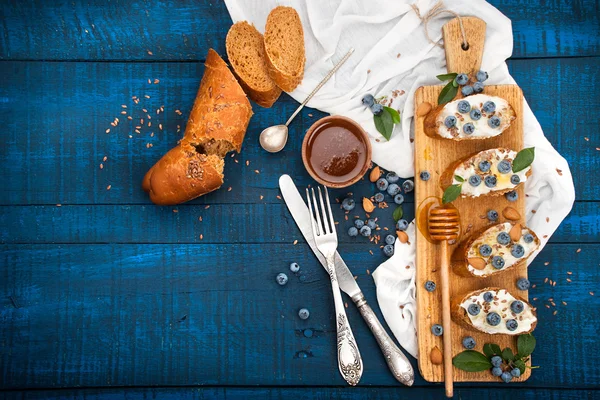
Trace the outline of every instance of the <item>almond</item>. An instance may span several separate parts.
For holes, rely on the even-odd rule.
[[[379,166],[375,166],[371,171],[369,177],[370,181],[374,183],[375,182],[378,180],[381,174]]]
[[[422,103],[417,107],[417,116],[424,116],[430,112],[432,108],[432,106],[430,103],[426,102]]]
[[[371,200],[365,197],[363,199],[363,210],[364,208],[365,212],[370,213],[374,211],[375,207]]]
[[[441,365],[443,360],[443,356],[441,351],[440,350],[436,345],[435,347],[433,347],[430,353],[430,359],[433,365]]]
[[[521,238],[521,234],[522,230],[521,224],[517,223],[511,229],[509,233],[510,238],[514,241],[516,242],[517,241]]]
[[[468,258],[468,264],[472,266],[474,268],[478,270],[483,270],[486,266],[487,264],[485,260],[477,257],[478,258]]]
[[[503,215],[506,219],[514,221],[521,219],[519,212],[515,209],[511,207],[506,207],[502,212]]]
[[[405,233],[407,232],[396,230],[397,236],[401,243],[407,243],[408,241],[408,235]]]

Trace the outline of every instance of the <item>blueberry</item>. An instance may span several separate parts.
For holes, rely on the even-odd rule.
[[[514,244],[511,249],[511,255],[516,258],[520,258],[524,256],[525,252],[524,247],[519,244]]]
[[[514,175],[511,176],[510,181],[513,185],[515,185],[519,184],[521,180],[520,179],[519,175],[514,174]]]
[[[393,245],[395,242],[395,236],[388,234],[385,238],[385,243],[391,245]]]
[[[420,179],[424,181],[428,181],[430,178],[431,177],[429,172],[427,171],[421,171],[419,175]]]
[[[479,82],[475,82],[473,85],[473,90],[475,93],[479,93],[483,92],[484,88],[484,87],[483,83]]]
[[[353,226],[348,229],[348,234],[350,237],[354,237],[358,236],[358,230],[357,228]]]
[[[362,99],[362,104],[368,107],[372,107],[374,105],[375,101],[374,97],[370,94],[366,94]]]
[[[298,272],[300,269],[300,267],[298,263],[294,262],[292,262],[289,267],[290,271],[294,273]]]
[[[464,100],[462,100],[458,103],[457,108],[458,112],[464,114],[469,113],[469,112],[471,109],[471,107],[468,101]]]
[[[499,216],[498,212],[495,210],[490,210],[487,212],[487,216],[488,220],[492,221],[493,222],[498,220]]]
[[[429,292],[433,292],[436,288],[436,286],[435,282],[431,281],[426,281],[424,285],[425,289]]]
[[[494,299],[494,295],[490,292],[485,292],[483,296],[484,301],[489,303],[493,301]]]
[[[530,286],[530,282],[528,279],[524,278],[519,278],[516,284],[516,285],[518,289],[523,290],[528,290]]]
[[[388,244],[384,246],[383,249],[384,254],[388,257],[391,257],[394,253],[394,246],[392,245]]]
[[[489,175],[484,178],[485,185],[490,188],[491,188],[495,187],[497,183],[497,179],[495,175]]]
[[[485,172],[484,173],[489,171],[491,167],[491,163],[489,161],[485,160],[484,160],[480,162],[478,166],[481,172]]]
[[[488,79],[488,73],[480,70],[480,71],[477,72],[476,77],[477,81],[479,82],[483,82]]]
[[[481,256],[485,257],[489,257],[492,253],[492,247],[487,244],[481,244],[483,245],[479,246],[479,252]]]
[[[395,183],[388,185],[387,191],[389,195],[394,196],[400,192],[401,190],[399,185]]]
[[[362,228],[365,224],[363,220],[357,219],[354,222],[354,226],[358,229]]]
[[[469,305],[467,310],[469,314],[475,316],[479,314],[481,310],[481,309],[480,305],[479,305],[475,303]]]
[[[378,190],[383,191],[387,190],[389,183],[385,178],[379,178],[376,183]]]
[[[463,125],[463,132],[468,135],[470,135],[475,131],[475,127],[474,124],[469,122]]]
[[[499,367],[493,367],[491,371],[492,371],[492,375],[496,377],[500,377],[501,376],[503,372],[501,368]]]
[[[276,281],[279,285],[283,286],[283,285],[287,284],[288,280],[288,276],[284,273],[279,273],[276,277]]]
[[[511,374],[508,372],[503,372],[501,376],[502,381],[506,382],[504,383],[509,383],[512,379],[513,378]]]
[[[491,358],[490,361],[493,367],[499,367],[501,366],[503,361],[501,357],[496,355]]]
[[[470,336],[467,336],[463,338],[462,343],[463,347],[467,349],[472,349],[476,347],[476,342],[474,338]]]
[[[368,219],[366,224],[371,230],[375,230],[377,228],[377,224],[375,220],[376,219]]]
[[[383,193],[379,192],[374,195],[374,200],[376,203],[380,203],[384,201],[385,199],[385,197]]]
[[[360,229],[360,234],[365,237],[369,237],[371,234],[371,228],[365,225],[361,228]]]
[[[504,259],[500,256],[494,256],[492,259],[492,266],[497,269],[501,269],[504,267],[505,263]]]
[[[404,201],[404,197],[403,195],[399,193],[394,196],[394,203],[399,205],[403,203]]]
[[[498,163],[497,168],[500,173],[504,174],[508,173],[512,171],[512,167],[510,162],[507,160],[503,160]]]
[[[473,94],[474,90],[472,86],[464,86],[461,88],[461,92],[464,96],[468,96]]]
[[[305,320],[309,318],[310,314],[309,310],[305,308],[303,308],[299,310],[298,315],[300,319]]]
[[[492,101],[486,101],[483,105],[481,110],[487,114],[494,112],[496,108],[496,104]]]
[[[510,331],[515,331],[518,327],[518,322],[514,319],[510,319],[506,321],[506,328]]]
[[[447,118],[446,116],[444,123],[447,128],[451,128],[455,126],[457,121],[456,117],[454,116],[448,116]]]
[[[383,110],[383,106],[381,104],[375,103],[370,108],[373,114],[377,116],[382,114]]]
[[[486,316],[486,320],[488,324],[492,326],[496,326],[500,324],[501,320],[501,319],[500,315],[495,312],[491,312]]]
[[[513,202],[515,202],[518,198],[518,193],[515,191],[511,191],[506,193],[505,192],[505,197],[508,201]]]
[[[409,224],[407,220],[404,219],[400,219],[397,223],[396,225],[397,229],[401,231],[405,231],[408,227]]]
[[[442,326],[438,324],[434,324],[431,328],[432,333],[436,336],[441,336],[443,333],[443,328]]]
[[[463,73],[459,74],[458,74],[455,79],[457,84],[461,86],[463,86],[467,84],[469,79],[467,75]]]
[[[511,240],[509,234],[505,232],[500,232],[497,236],[497,240],[499,244],[503,245],[507,245],[509,244]]]
[[[470,115],[471,119],[475,120],[479,120],[482,116],[482,114],[480,110],[475,108],[473,108],[470,113]]]
[[[351,198],[345,198],[342,202],[342,207],[344,210],[349,211],[353,210],[355,207],[355,201]]]
[[[523,302],[519,300],[516,300],[512,302],[510,306],[511,311],[515,313],[516,314],[523,312],[524,308],[524,304]]]
[[[501,124],[501,119],[497,116],[493,115],[488,121],[488,125],[492,128],[499,128]]]
[[[402,183],[402,188],[405,193],[408,193],[414,190],[414,182],[411,180],[407,180]]]
[[[388,172],[386,176],[387,181],[390,183],[395,183],[399,181],[400,177],[394,172]]]
[[[471,186],[476,187],[480,185],[482,181],[481,177],[478,175],[473,175],[469,177],[468,181]]]
[[[534,240],[534,238],[532,234],[528,233],[523,236],[524,243],[532,243]]]
[[[515,367],[510,371],[510,372],[512,376],[516,378],[520,377],[521,373],[520,369]]]

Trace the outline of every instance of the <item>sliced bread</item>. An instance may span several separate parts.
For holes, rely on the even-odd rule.
[[[271,107],[281,94],[281,90],[270,77],[267,67],[263,36],[256,28],[245,21],[234,24],[230,29],[226,38],[226,49],[230,64],[241,85],[250,98],[259,105],[265,107]]]
[[[299,15],[294,9],[290,7],[279,6],[271,11],[267,19],[264,37],[267,64],[270,76],[282,90],[289,92],[293,91],[301,82],[304,74],[305,56],[304,34]]]

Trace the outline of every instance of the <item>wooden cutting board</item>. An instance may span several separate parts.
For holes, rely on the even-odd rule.
[[[430,196],[442,197],[443,191],[439,185],[441,173],[453,162],[474,153],[491,148],[504,147],[518,151],[523,148],[523,122],[522,113],[523,97],[520,88],[515,85],[485,86],[484,93],[505,98],[516,111],[516,119],[506,131],[494,138],[482,140],[466,140],[459,142],[428,137],[423,130],[424,115],[415,115],[415,179],[416,189],[415,206],[417,219],[419,205]],[[416,240],[417,286],[419,363],[420,373],[429,382],[443,382],[443,365],[432,365],[429,353],[435,345],[443,352],[442,338],[433,335],[430,328],[434,324],[442,324],[442,314],[439,265],[440,255],[439,245],[429,242],[417,228]],[[484,20],[473,17],[462,18],[469,45],[467,50],[462,49],[462,37],[458,19],[453,19],[442,28],[448,72],[472,74],[480,69],[486,28]],[[524,224],[525,208],[523,185],[518,188],[519,199],[515,202],[509,203],[504,196],[458,199],[453,202],[460,214],[462,235],[460,241],[468,240],[471,235],[491,225],[485,216],[489,209],[495,209],[500,215],[498,222],[505,222],[501,211],[508,205],[518,210]],[[489,278],[463,278],[450,271],[450,296],[488,287],[501,287],[528,300],[527,293],[516,289],[517,278],[527,277],[527,270],[524,266],[496,274]],[[464,328],[452,322],[452,352],[453,356],[463,351],[462,338],[470,335],[478,342],[475,350],[482,351],[484,343],[497,343],[501,348],[510,347],[516,352],[516,336],[500,335],[491,335]],[[415,111],[424,101],[436,107],[438,96],[444,86],[427,86],[418,88],[415,94]],[[454,382],[501,381],[488,371],[473,373],[453,368]],[[429,280],[436,282],[438,287],[432,294],[424,289],[424,283]],[[430,171],[431,179],[423,182],[419,177],[420,171]],[[528,368],[516,382],[526,380],[531,373]],[[462,97],[459,90],[457,98]],[[453,244],[451,252],[455,249]]]

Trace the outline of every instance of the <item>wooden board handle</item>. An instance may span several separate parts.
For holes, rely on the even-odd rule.
[[[460,19],[454,18],[442,27],[442,31],[448,72],[473,74],[479,71],[481,65],[486,31],[486,23],[482,20],[476,17],[461,17]],[[468,45],[466,49],[463,48],[463,37],[460,25],[460,21],[462,21]]]
[[[451,310],[450,309],[450,293],[449,264],[450,258],[449,245],[447,241],[441,241],[441,270],[442,292],[442,308],[443,348],[444,377],[446,396],[449,398],[453,397],[453,375],[452,352]]]

